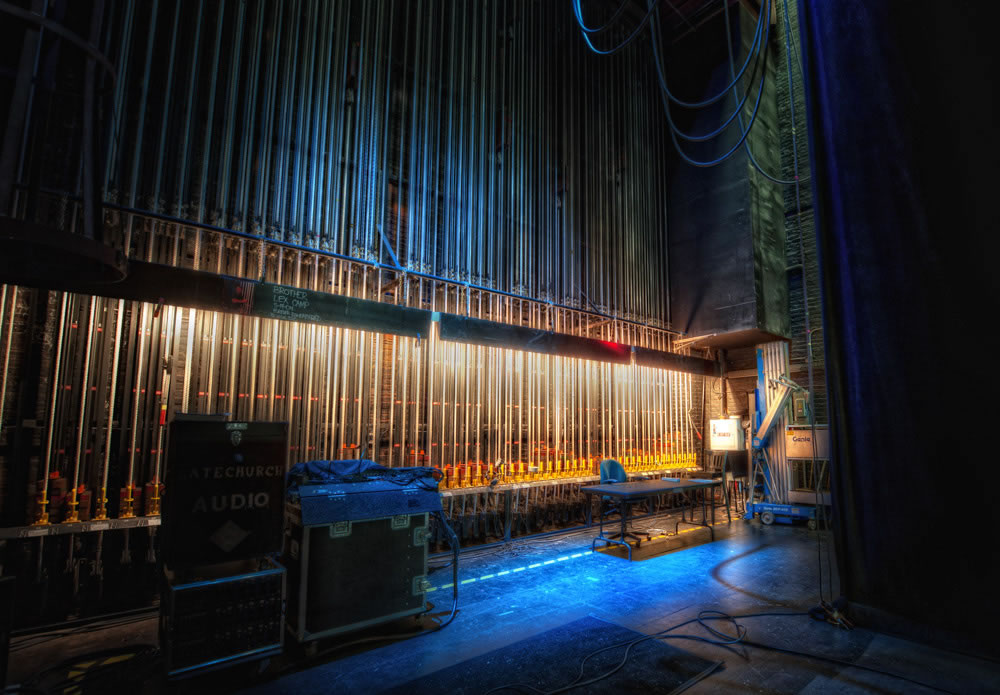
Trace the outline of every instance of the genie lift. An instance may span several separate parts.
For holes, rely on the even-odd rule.
[[[776,522],[790,524],[797,520],[806,520],[811,531],[816,528],[816,510],[814,506],[779,503],[774,501],[771,466],[765,448],[777,422],[780,418],[789,399],[796,392],[803,392],[803,388],[787,377],[781,376],[769,381],[778,389],[766,413],[762,415],[760,406],[763,402],[766,384],[762,360],[758,349],[758,383],[756,398],[758,403],[756,429],[751,445],[750,477],[751,499],[746,505],[745,519],[752,520],[757,514],[763,524],[770,525]]]

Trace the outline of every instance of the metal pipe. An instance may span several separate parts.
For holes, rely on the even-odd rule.
[[[143,130],[145,122],[146,107],[150,82],[150,72],[153,60],[154,41],[148,41],[144,64],[144,74],[141,84],[141,91],[140,104],[137,112],[139,116],[138,127],[136,138],[137,145],[134,150],[130,169],[131,177],[127,199],[130,206],[136,206],[139,180],[139,163],[143,148],[138,145],[143,142]],[[150,26],[147,35],[153,37],[156,33],[156,25],[158,13],[159,0],[153,0],[151,7]]]
[[[91,297],[89,304],[89,311],[83,359],[81,392],[78,411],[73,473],[66,522],[74,522],[79,520],[77,492],[81,462],[83,458],[86,433],[90,430],[87,418],[87,407],[90,390],[90,372],[95,322],[95,311],[99,298]]]
[[[141,305],[138,323],[138,352],[136,360],[136,380],[134,384],[134,391],[129,439],[129,460],[126,478],[126,488],[125,507],[119,514],[120,518],[129,518],[135,515],[132,507],[133,501],[134,473],[136,468],[140,404],[142,400],[142,391],[140,387],[140,375],[144,368],[144,358],[146,343],[146,319],[148,306],[144,301]]]
[[[47,488],[53,453],[53,440],[56,428],[55,416],[61,390],[62,354],[66,322],[68,295],[60,292],[60,310],[53,362],[53,371],[50,400],[47,421],[45,456],[40,483],[42,487],[39,504],[39,509],[34,524],[43,525],[48,523],[48,505]]]
[[[107,483],[110,466],[111,444],[116,402],[117,402],[117,383],[120,364],[121,345],[123,337],[122,330],[125,307],[125,300],[118,300],[117,307],[115,325],[113,354],[111,364],[111,380],[108,400],[107,417],[105,426],[104,454],[101,475],[101,484],[99,493],[96,503],[95,520],[102,520],[107,518]]]
[[[13,344],[13,338],[14,328],[17,317],[16,313],[18,297],[18,286],[3,284],[0,299],[0,327],[6,326],[3,355],[3,367],[0,373],[3,377],[0,381],[0,436],[3,432],[7,384],[11,382],[10,369],[11,348]],[[10,295],[10,309],[7,311],[8,299]]]

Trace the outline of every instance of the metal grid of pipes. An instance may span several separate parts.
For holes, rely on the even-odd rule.
[[[119,70],[104,189],[113,203],[235,230],[666,327],[669,321],[666,220],[667,141],[661,128],[657,86],[644,68],[646,55],[638,48],[624,52],[617,61],[601,61],[582,45],[569,5],[529,0],[475,2],[218,2],[184,13],[183,4],[156,2],[126,4],[108,32]]]
[[[366,456],[389,466],[431,465],[443,468],[445,488],[482,486],[502,470],[506,480],[521,482],[591,476],[599,459],[613,456],[635,471],[695,466],[695,388],[701,389],[704,378],[632,364],[624,365],[444,341],[436,333],[416,338],[145,303],[52,292],[43,332],[53,338],[43,354],[38,403],[44,404],[39,455],[30,460],[29,482],[64,477],[71,501],[66,513],[80,512],[74,490],[97,492],[93,512],[102,517],[109,476],[125,490],[111,510],[119,516],[157,513],[156,494],[138,503],[141,488],[160,485],[167,424],[175,412],[226,413],[239,420],[281,420],[290,422],[290,461]],[[362,297],[380,296],[389,301],[659,349],[670,349],[672,335],[666,331],[569,309],[418,277],[388,282],[379,268],[265,241],[225,236],[126,214],[124,220],[134,253],[149,260],[208,267],[218,272]],[[27,332],[29,290],[3,285],[3,403],[25,366],[13,336]],[[29,489],[29,522],[38,520],[45,510],[46,485]]]
[[[665,217],[665,150],[655,89],[634,49],[614,61],[596,60],[580,44],[569,8],[547,2],[387,2],[222,2],[186,13],[182,3],[111,3],[102,30],[101,48],[117,65],[107,137],[104,238],[133,258],[443,311],[671,351]],[[27,481],[42,481],[58,470],[73,497],[82,484],[96,491],[100,514],[109,475],[127,491],[119,514],[156,512],[156,493],[141,509],[132,488],[162,479],[163,425],[174,412],[230,412],[234,418],[287,419],[292,424],[291,460],[364,454],[388,464],[488,465],[508,461],[521,479],[581,471],[601,456],[615,456],[634,468],[692,462],[692,377],[643,367],[605,364],[439,341],[433,333],[424,340],[157,306],[153,287],[148,304],[64,294],[48,298],[45,320],[31,319],[25,290],[4,289],[4,379],[0,418],[12,410],[15,375],[25,376],[17,334],[42,327],[51,337],[36,360],[38,444]],[[62,150],[42,148],[23,155],[11,208],[18,217],[73,230],[82,216]],[[26,142],[36,141],[61,108],[76,109],[78,99],[38,99]],[[444,479],[458,485],[483,476],[464,470]]]
[[[17,94],[24,140],[0,178],[0,214],[103,242],[131,259],[677,353],[671,326],[666,224],[667,152],[657,90],[640,43],[608,62],[585,51],[568,4],[530,0],[341,0],[179,1],[108,0],[103,6],[71,3],[48,18],[91,40],[90,52],[115,69],[92,72],[58,33],[43,27],[23,47]],[[0,284],[0,543],[26,597],[21,623],[92,610],[148,604],[155,597],[156,529],[168,423],[175,412],[230,413],[233,418],[289,421],[291,461],[365,455],[387,465],[441,466],[448,513],[466,543],[561,527],[581,521],[584,503],[577,490],[604,456],[618,458],[633,472],[695,467],[705,377],[633,364],[615,364],[444,340],[435,329],[418,338],[172,306],[151,286],[145,302]],[[79,166],[91,129],[79,126],[83,110],[101,144],[92,168]],[[511,484],[500,494],[484,485],[497,478]],[[97,195],[87,172],[100,169]],[[43,15],[57,6],[37,2]]]

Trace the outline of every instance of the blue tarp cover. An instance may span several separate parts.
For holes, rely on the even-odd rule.
[[[368,459],[352,459],[327,461],[322,460],[305,462],[294,464],[286,475],[286,488],[288,497],[297,498],[299,484],[318,484],[330,482],[359,482],[374,478],[386,478],[403,485],[416,483],[425,488],[430,484],[437,488],[437,483],[433,478],[434,468],[420,467],[388,468]]]

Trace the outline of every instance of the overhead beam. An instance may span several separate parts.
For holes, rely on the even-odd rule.
[[[440,337],[444,340],[622,364],[634,363],[644,366],[700,375],[719,376],[719,364],[705,359],[607,341],[538,329],[390,304],[381,302],[165,265],[131,260],[125,280],[115,283],[83,282],[63,275],[47,278],[32,285],[40,288],[265,318],[337,326],[360,330],[419,338],[429,336],[431,320],[440,320]]]
[[[707,359],[640,347],[632,347],[633,357],[637,365],[704,376],[715,377],[721,376],[721,364]]]
[[[430,311],[351,297],[158,264],[132,260],[129,265],[127,278],[117,283],[80,283],[64,277],[47,278],[42,288],[251,316],[341,326],[356,329],[414,337],[427,336],[432,315]]]
[[[520,326],[448,314],[440,314],[440,337],[445,340],[540,353],[624,364],[630,363],[631,347],[623,344]]]

